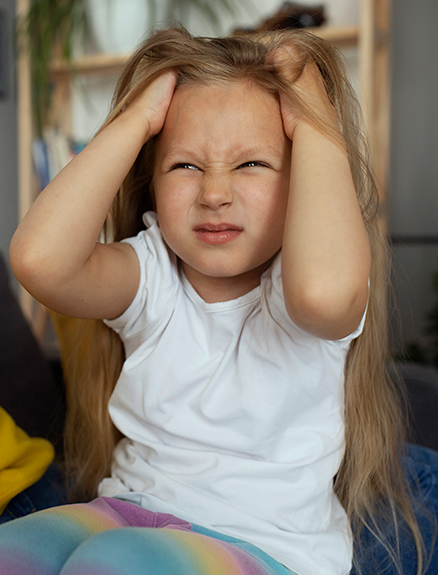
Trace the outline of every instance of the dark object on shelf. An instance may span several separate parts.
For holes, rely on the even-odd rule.
[[[326,22],[325,10],[324,5],[312,6],[307,6],[287,1],[286,0],[275,14],[264,21],[257,27],[251,30],[236,30],[236,32],[246,31],[251,32],[259,32],[297,28],[303,28],[320,26]]]

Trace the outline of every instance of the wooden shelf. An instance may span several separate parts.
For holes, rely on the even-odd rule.
[[[360,26],[331,27],[323,26],[321,27],[309,28],[309,31],[322,38],[331,42],[335,45],[339,47],[358,46],[360,34]]]
[[[130,56],[125,54],[117,55],[99,53],[97,54],[92,54],[79,57],[73,61],[73,70],[82,74],[92,74],[111,73],[119,71]],[[55,60],[51,67],[51,72],[54,76],[70,74],[71,70],[67,63],[62,60]]]
[[[86,55],[76,58],[73,62],[73,70],[81,74],[92,74],[113,73],[119,71],[128,59],[130,54],[110,54],[98,53]],[[308,28],[309,31],[322,38],[327,40],[340,47],[351,46],[357,46],[359,42],[359,26],[333,27],[323,27]],[[71,70],[66,62],[59,59],[54,61],[51,67],[51,72],[54,76],[70,74]]]

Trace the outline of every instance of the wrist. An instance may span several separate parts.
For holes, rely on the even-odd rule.
[[[327,126],[323,126],[320,128],[305,118],[301,118],[295,125],[292,139],[296,141],[297,139],[305,141],[314,142],[315,146],[319,142],[326,141],[339,148],[345,153],[345,143],[342,134],[337,125],[333,125],[331,121]]]
[[[143,145],[151,138],[155,135],[150,120],[143,114],[139,113],[139,111],[134,108],[127,107],[112,123],[116,123],[127,128],[132,136],[137,137],[140,139]]]

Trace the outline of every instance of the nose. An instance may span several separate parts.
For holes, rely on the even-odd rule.
[[[221,176],[216,174],[212,175],[209,174],[204,176],[201,186],[199,197],[199,202],[201,206],[215,210],[232,204],[233,200],[233,192],[230,180],[227,176],[223,175]]]

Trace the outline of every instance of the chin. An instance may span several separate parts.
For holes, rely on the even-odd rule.
[[[213,260],[213,258],[210,258],[206,261],[201,261],[203,262],[195,261],[191,262],[189,261],[185,263],[185,267],[191,268],[199,274],[214,278],[230,278],[238,276],[248,271],[249,269],[244,266],[230,265],[230,262],[218,262]]]

